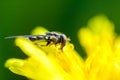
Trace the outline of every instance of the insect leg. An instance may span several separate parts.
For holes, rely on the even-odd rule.
[[[48,41],[46,45],[47,46],[52,42],[50,41]]]

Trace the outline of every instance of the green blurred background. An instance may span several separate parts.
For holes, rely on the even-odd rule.
[[[6,60],[13,57],[18,58],[24,58],[26,57],[19,48],[17,48],[14,44],[14,39],[5,39],[2,37],[16,35],[21,35],[30,34],[30,31],[36,27],[37,26],[42,26],[46,28],[51,31],[59,31],[64,33],[69,37],[71,38],[71,42],[74,43],[75,47],[75,49],[79,52],[82,57],[86,57],[85,56],[84,52],[80,45],[78,41],[77,34],[78,30],[83,26],[86,25],[89,19],[99,14],[105,14],[108,18],[114,22],[116,27],[115,30],[118,33],[120,33],[120,27],[119,29],[120,23],[120,0],[1,0],[0,3],[0,37],[1,35],[0,42],[0,80],[27,80],[26,78],[18,75],[16,75],[9,71],[8,69],[4,68],[4,64]]]

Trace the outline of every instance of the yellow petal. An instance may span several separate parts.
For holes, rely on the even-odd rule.
[[[120,51],[119,49],[120,43],[120,39],[118,38],[116,38],[116,36],[114,32],[114,27],[113,23],[108,20],[105,16],[101,15],[95,17],[89,21],[87,26],[86,28],[82,28],[79,32],[79,34],[78,34],[81,45],[85,48],[85,52],[86,51],[88,56],[85,62],[85,70],[87,75],[87,79],[90,80],[120,80],[119,73],[120,75],[120,54],[119,56]]]
[[[99,48],[99,44],[100,46],[102,42],[106,44],[108,44],[112,45],[113,43],[114,37],[115,39],[114,27],[113,23],[108,20],[106,16],[102,15],[98,15],[100,16],[97,16],[91,19],[88,23],[87,27],[85,28],[80,29],[79,33],[78,34],[78,38],[79,36],[80,43],[85,49],[88,55],[90,55],[95,49]]]
[[[18,47],[28,56],[28,58],[23,60],[21,59],[9,59],[6,63],[6,67],[10,69],[13,72],[20,75],[26,76],[28,78],[35,80],[85,80],[84,69],[83,63],[84,63],[82,59],[74,49],[74,45],[68,42],[67,43],[63,49],[63,50],[59,48],[53,44],[52,44],[48,46],[44,46],[36,45],[32,42],[26,39],[22,38],[17,38],[15,42]],[[33,34],[39,34],[39,36],[42,32],[42,29],[44,33],[44,31],[48,31],[43,28],[35,28],[37,29],[33,30]],[[44,42],[40,41],[40,44],[44,44]],[[59,43],[58,46],[60,45]],[[80,76],[81,74],[81,78]]]
[[[37,26],[36,28],[32,30],[31,34],[38,35],[44,35],[47,31],[48,33],[48,30],[40,26]]]

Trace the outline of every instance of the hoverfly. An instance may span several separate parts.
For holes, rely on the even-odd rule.
[[[64,34],[60,34],[56,32],[46,32],[45,35],[30,35],[16,36],[11,36],[5,37],[5,39],[12,38],[24,37],[30,40],[31,41],[44,40],[47,42],[46,46],[53,43],[53,44],[57,45],[56,44],[60,43],[61,45],[61,49],[65,46],[67,39],[66,35]]]

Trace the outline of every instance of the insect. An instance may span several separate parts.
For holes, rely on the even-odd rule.
[[[56,32],[46,32],[45,35],[29,35],[17,36],[13,36],[5,37],[5,39],[12,38],[24,37],[30,40],[31,41],[44,40],[47,42],[46,46],[50,44],[55,44],[55,45],[59,43],[61,44],[61,49],[65,46],[66,42],[68,39],[65,34],[60,34]]]

